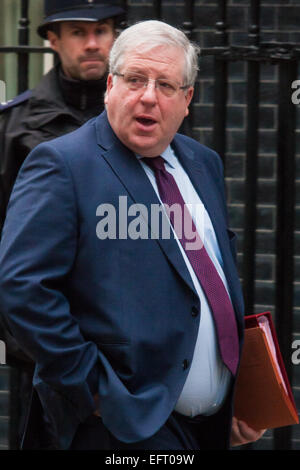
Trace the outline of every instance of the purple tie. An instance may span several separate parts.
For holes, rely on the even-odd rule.
[[[220,351],[223,362],[235,376],[236,373],[239,355],[239,348],[237,327],[233,307],[225,287],[198,234],[195,225],[174,179],[172,175],[165,170],[164,160],[161,156],[152,158],[143,158],[143,160],[154,172],[159,192],[161,199],[165,206],[171,222],[187,256],[202,287],[212,311],[217,332]],[[183,222],[192,228],[192,232],[194,236],[193,245],[199,247],[196,249],[188,249],[191,244],[191,239],[186,239],[186,232],[182,224]],[[174,220],[174,211],[167,211],[174,203],[182,207],[180,212],[182,219],[179,225],[178,220]],[[182,228],[178,234],[178,227]],[[175,215],[178,216],[178,210]]]

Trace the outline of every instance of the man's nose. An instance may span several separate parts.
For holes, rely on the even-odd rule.
[[[147,102],[154,102],[154,104],[157,100],[157,93],[156,84],[155,80],[148,79],[150,80],[145,85],[142,90],[142,93],[141,100]]]
[[[85,46],[86,49],[91,49],[96,50],[94,49],[99,49],[99,41],[96,35],[94,34],[89,34],[87,37],[86,43]]]

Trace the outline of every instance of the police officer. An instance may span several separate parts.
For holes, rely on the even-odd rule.
[[[18,171],[27,154],[40,142],[51,139],[73,130],[103,110],[103,95],[105,90],[108,55],[116,34],[116,26],[124,11],[116,2],[109,0],[45,0],[45,19],[38,28],[38,32],[41,37],[49,40],[51,48],[58,53],[60,63],[44,76],[36,88],[23,93],[5,105],[0,106],[0,175],[3,195],[0,204],[0,230],[2,225],[9,196]]]
[[[38,34],[43,38],[49,40],[51,48],[58,54],[59,63],[45,75],[35,89],[26,91],[9,102],[0,106],[0,233],[4,221],[6,208],[13,185],[21,164],[32,149],[41,142],[52,139],[75,129],[91,118],[103,111],[103,98],[106,87],[106,78],[109,52],[116,35],[116,29],[124,14],[124,10],[116,2],[109,0],[44,0],[45,19],[38,28]],[[32,370],[33,365],[3,326],[0,314],[0,338],[5,340],[7,347],[7,362],[19,371],[20,387],[20,420],[19,427],[22,428]],[[11,443],[12,447],[18,447],[18,443]]]

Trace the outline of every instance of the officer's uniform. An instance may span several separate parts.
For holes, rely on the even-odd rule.
[[[57,137],[66,133],[73,131],[89,119],[99,114],[104,108],[103,98],[106,85],[106,78],[86,82],[67,79],[61,72],[58,66],[45,75],[37,87],[33,90],[26,91],[6,104],[2,104],[0,108],[0,171],[1,191],[2,195],[0,205],[0,228],[4,221],[6,208],[12,187],[20,167],[26,157],[33,148],[40,143]]]

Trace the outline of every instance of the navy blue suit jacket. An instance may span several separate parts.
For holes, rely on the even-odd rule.
[[[100,393],[99,408],[104,424],[120,441],[133,442],[148,438],[163,425],[174,408],[187,376],[192,358],[201,314],[201,305],[175,239],[99,239],[95,230],[100,219],[96,208],[101,204],[111,204],[118,208],[120,195],[127,197],[128,205],[142,203],[149,209],[159,201],[136,156],[115,137],[104,112],[74,132],[38,146],[30,154],[21,169],[12,194],[0,248],[0,308],[18,342],[37,364],[34,383],[49,426],[59,448],[68,448],[78,425],[94,412],[93,394]],[[227,223],[222,164],[216,153],[187,137],[177,134],[171,144],[209,212],[219,242],[224,268],[235,310],[241,339],[243,335],[243,301],[235,263],[235,236],[227,229]],[[196,307],[200,315],[193,315]]]

